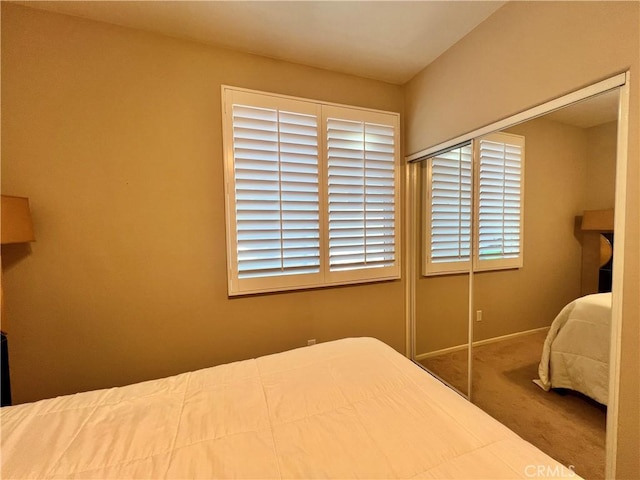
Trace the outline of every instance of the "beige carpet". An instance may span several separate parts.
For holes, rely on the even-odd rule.
[[[473,377],[473,402],[528,441],[566,466],[573,465],[578,474],[587,479],[604,479],[606,408],[591,399],[573,392],[559,393],[555,391],[545,392],[531,381],[537,377],[537,369],[546,332],[519,337],[474,348]],[[466,391],[466,350],[425,359],[421,363],[462,391]]]

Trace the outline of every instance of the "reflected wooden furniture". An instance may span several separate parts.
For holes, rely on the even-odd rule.
[[[28,198],[4,195],[1,195],[1,199],[0,236],[2,245],[10,244],[31,242],[35,240],[34,232],[31,218]],[[2,335],[2,349],[0,357],[0,365],[1,383],[0,388],[1,406],[11,405],[11,395],[9,361],[8,356],[7,319],[4,308],[2,280],[0,275],[0,328]]]
[[[33,242],[35,239],[31,218],[28,198],[15,196],[1,195],[1,244]]]
[[[8,357],[8,344],[6,335],[0,332],[1,341],[0,358],[0,383],[1,381],[0,390],[0,406],[4,407],[12,404],[12,400],[10,379]]]
[[[612,242],[604,234],[613,234],[614,228],[614,209],[608,209],[606,210],[588,210],[584,212],[580,222],[580,227],[582,251],[581,296],[601,292],[600,283],[600,268],[610,262],[613,254]]]

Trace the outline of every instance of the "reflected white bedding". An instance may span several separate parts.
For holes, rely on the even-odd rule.
[[[571,472],[436,380],[389,347],[371,338],[341,340],[124,387],[90,392],[1,409],[2,433],[2,478],[395,478],[529,478],[574,476]]]
[[[606,405],[608,401],[609,361],[611,321],[611,293],[601,293],[578,298],[564,307],[553,322],[545,341],[538,373],[540,379],[534,382],[547,391],[553,388],[566,388],[580,392]]]

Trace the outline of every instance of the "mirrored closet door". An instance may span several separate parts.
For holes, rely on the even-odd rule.
[[[437,152],[413,166],[417,193],[413,194],[415,223],[414,334],[415,361],[533,444],[587,478],[604,478],[606,411],[611,331],[611,266],[615,248],[614,215],[619,93],[617,88],[570,105]],[[579,312],[579,320],[572,319],[571,312]]]
[[[473,402],[523,437],[566,465],[574,465],[578,473],[586,478],[604,478],[605,464],[606,411],[611,331],[611,279],[613,220],[615,188],[618,93],[614,90],[504,130],[508,134],[525,138],[526,165],[523,178],[523,262],[521,268],[475,272],[473,308],[478,320],[473,323]],[[595,212],[599,218],[594,225],[587,225]]]
[[[418,239],[420,261],[417,271],[415,299],[417,360],[420,364],[457,391],[468,397],[470,392],[469,349],[470,330],[469,325],[470,292],[469,279],[471,245],[472,185],[472,157],[471,142],[440,153],[419,165],[417,183],[419,192],[416,212],[419,220]]]

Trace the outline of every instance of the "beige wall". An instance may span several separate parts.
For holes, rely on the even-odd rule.
[[[619,415],[617,436],[618,450],[616,463],[618,478],[638,478],[640,471],[637,449],[640,442],[640,354],[639,269],[640,170],[639,153],[640,133],[640,50],[640,2],[509,2],[407,84],[405,98],[406,150],[408,154],[511,115],[622,71],[631,70],[630,90],[626,221],[623,293],[623,312]]]
[[[425,354],[452,347],[463,345],[468,342],[469,327],[468,323],[469,301],[469,274],[456,274],[450,275],[424,277],[420,276],[416,279],[415,326],[416,332],[415,337],[416,353],[418,357]]]
[[[506,131],[525,137],[524,228],[524,265],[522,269],[474,273],[474,310],[483,310],[483,321],[474,323],[474,340],[482,340],[548,326],[563,306],[580,295],[581,247],[574,233],[574,218],[584,210],[587,172],[587,130],[540,118],[512,128]],[[468,277],[464,275],[449,276],[422,277],[417,280],[416,311],[416,345],[418,354],[467,343],[468,333]]]
[[[2,192],[30,197],[37,241],[29,246],[3,247],[4,293],[9,330],[13,396],[18,403],[62,394],[129,383],[306,345],[307,338],[325,341],[347,336],[375,336],[401,351],[405,350],[404,285],[401,281],[231,299],[227,298],[220,86],[226,84],[398,112],[404,107],[401,87],[272,60],[137,31],[2,3]]]
[[[611,122],[587,129],[587,176],[585,210],[609,209],[614,207],[615,199],[615,183],[617,136],[617,122]]]

